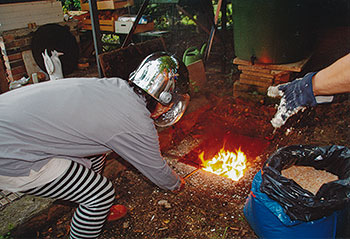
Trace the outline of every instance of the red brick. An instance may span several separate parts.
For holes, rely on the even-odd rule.
[[[10,61],[8,62],[18,60],[22,60],[22,53],[17,53],[7,56],[3,56],[3,57],[5,61]]]
[[[5,62],[5,64],[6,68],[10,69],[15,67],[22,66],[24,65],[24,61],[21,59],[19,60],[17,60],[9,62]]]
[[[4,34],[3,37],[3,41],[6,42],[10,42],[15,40],[15,34]]]
[[[15,75],[8,75],[8,79],[10,82],[14,81],[19,80],[25,75],[23,74],[19,74]]]
[[[19,40],[15,40],[10,42],[5,42],[6,51],[7,50],[9,50],[15,48],[20,48],[26,46],[26,42],[25,39],[17,39]]]
[[[17,66],[19,67],[15,67],[11,69],[7,69],[8,74],[10,72],[14,75],[21,74],[25,74],[27,73],[26,70],[25,66]]]

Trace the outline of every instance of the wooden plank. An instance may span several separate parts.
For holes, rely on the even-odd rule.
[[[114,19],[109,19],[111,20],[99,20],[99,24],[102,25],[114,25]],[[91,25],[91,21],[90,19],[86,19],[82,21],[84,22],[82,23],[86,24]]]
[[[113,20],[100,20],[100,30],[102,31],[106,31],[120,33],[116,31],[115,25],[115,21]],[[143,24],[138,24],[134,32],[135,33],[140,33],[149,31],[154,30],[154,22],[149,22],[151,23]],[[88,30],[92,30],[91,21],[92,20],[83,20],[84,24],[82,28],[83,29]]]
[[[13,15],[8,15],[0,16],[5,18],[1,20],[1,24],[4,25],[4,30],[7,24],[16,24],[21,26],[21,27],[18,28],[23,28],[22,26],[28,26],[26,25],[29,23],[35,23],[40,26],[42,22],[62,22],[63,20],[63,16],[61,12],[53,11],[52,12],[52,9],[47,11],[47,14],[35,14],[37,15],[30,14],[24,15],[24,13],[23,12],[22,16],[17,17],[13,17]]]
[[[47,0],[41,0],[39,1],[22,2],[16,3],[1,4],[0,11],[0,13],[8,12],[9,11],[13,11],[11,12],[17,11],[23,9],[23,8],[28,10],[28,8],[35,7],[42,8],[48,6],[62,6],[60,2]]]
[[[116,9],[129,7],[134,5],[134,1],[133,0],[121,1],[110,0],[107,0],[103,1],[97,1],[97,9],[100,10],[111,10]],[[82,2],[81,5],[81,10],[85,11],[89,11],[90,10],[89,3]]]
[[[254,65],[238,65],[238,69],[244,71],[253,71],[260,72],[268,74],[272,73],[270,69],[266,69],[265,67],[265,69]]]
[[[251,80],[253,80],[261,82],[269,82],[267,83],[272,84],[273,80],[273,78],[269,78],[253,75],[246,74],[243,73],[240,75],[240,79],[243,78]]]
[[[262,87],[266,87],[266,88],[272,85],[272,81],[270,85],[268,82],[258,81],[242,78],[240,78],[239,82],[243,84],[245,84],[257,86]]]
[[[274,78],[274,75],[261,72],[255,71],[242,71],[242,74],[254,76],[265,78],[272,79]]]
[[[311,58],[309,57],[306,58],[300,61],[294,63],[282,64],[265,64],[255,63],[254,66],[257,66],[264,69],[279,70],[284,71],[301,72],[304,66],[308,61]],[[235,64],[240,65],[253,66],[253,64],[249,61],[242,60],[237,57],[233,60],[234,65]]]
[[[114,32],[115,30],[114,18],[110,20],[99,20],[100,28],[101,31],[107,31]],[[83,20],[83,25],[82,29],[88,30],[92,30],[91,20],[90,19],[87,19]]]
[[[16,6],[16,7],[10,6],[12,7],[3,7],[3,4],[0,8],[0,13],[3,19],[3,20],[7,20],[8,17],[13,18],[14,21],[17,17],[25,18],[29,16],[44,15],[48,13],[59,13],[63,12],[61,4],[58,2],[56,3],[34,4],[35,3],[31,4],[24,5],[10,4]]]
[[[249,93],[255,91],[259,92],[260,93],[266,94],[267,90],[268,87],[264,87],[253,85],[248,84],[244,84],[239,81],[236,81],[234,84],[234,90],[233,88],[234,94],[235,96],[237,92],[245,92]]]
[[[23,28],[27,27],[29,23],[35,23],[38,25],[43,25],[49,23],[57,23],[63,21],[63,13],[62,6],[60,2],[53,1],[37,1],[35,2],[18,3],[10,4],[2,4],[0,8],[0,31],[5,31],[15,29]]]
[[[113,26],[105,25],[100,25],[100,30],[102,31],[113,32],[115,31],[114,26],[113,24]],[[90,25],[83,25],[82,29],[87,30],[92,30],[92,26]]]
[[[28,27],[29,24],[35,24],[38,26],[50,23],[56,23],[63,22],[63,18],[60,17],[62,16],[50,14],[52,15],[42,16],[38,16],[30,18],[28,18],[16,21],[17,20],[15,20],[11,22],[4,22],[0,27],[1,31],[5,31],[10,30],[24,28]],[[57,16],[56,17],[54,20],[53,16]]]
[[[22,52],[22,56],[24,63],[28,76],[30,76],[34,73],[36,73],[40,71],[40,68],[35,61],[31,50],[27,50]]]
[[[271,74],[274,75],[278,75],[282,73],[289,72],[291,71],[287,71],[275,70],[271,70]]]
[[[257,76],[245,74],[242,73],[240,76],[240,81],[243,83],[256,85],[260,86],[269,85],[275,85],[289,82],[291,78],[291,73],[289,72],[284,71],[277,75],[272,79],[268,78],[265,78]]]

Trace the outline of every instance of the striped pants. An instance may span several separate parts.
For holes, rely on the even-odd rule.
[[[106,155],[91,158],[92,164],[92,169],[89,169],[77,163],[72,161],[69,168],[64,174],[53,181],[45,185],[24,191],[23,193],[38,196],[49,198],[66,200],[80,204],[79,205],[74,214],[71,222],[70,233],[70,238],[97,238],[100,234],[105,221],[113,204],[115,192],[112,183],[105,177],[99,174],[104,166],[105,156]]]

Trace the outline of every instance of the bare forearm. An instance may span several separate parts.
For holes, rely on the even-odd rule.
[[[318,72],[313,78],[313,91],[315,96],[320,95],[331,95],[341,93],[345,93],[350,92],[350,53],[335,62],[331,65]]]

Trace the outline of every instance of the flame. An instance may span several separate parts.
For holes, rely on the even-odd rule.
[[[246,166],[246,157],[244,153],[239,149],[236,153],[227,151],[223,148],[210,160],[204,160],[203,156],[204,152],[199,155],[200,160],[201,158],[203,168],[202,169],[208,172],[232,179],[232,180],[237,181],[243,177]]]

